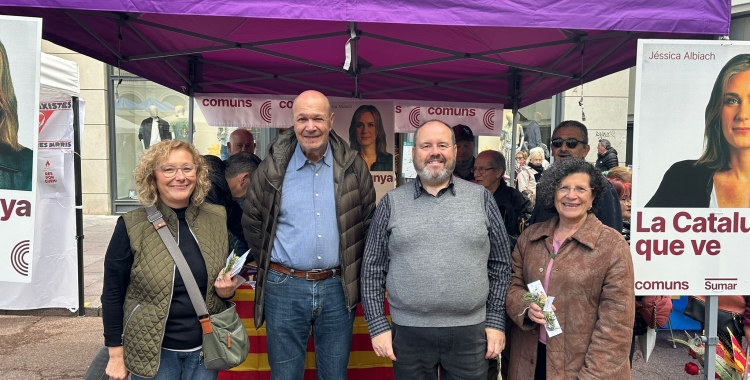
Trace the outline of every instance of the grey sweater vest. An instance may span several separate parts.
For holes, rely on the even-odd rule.
[[[388,244],[390,261],[386,284],[392,319],[397,325],[417,327],[445,327],[474,325],[485,321],[489,284],[487,265],[490,251],[489,232],[490,227],[483,200],[484,187],[459,179],[454,179],[455,197],[449,189],[438,199],[423,191],[420,197],[414,200],[414,186],[402,186],[389,192],[391,211],[387,229],[390,234]]]

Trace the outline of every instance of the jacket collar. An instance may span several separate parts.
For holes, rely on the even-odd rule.
[[[448,190],[450,190],[452,195],[455,196],[456,192],[454,184],[454,177],[455,176],[451,175],[448,185],[444,188],[439,191],[437,197],[439,197],[444,194]],[[414,185],[414,200],[420,197],[422,193],[423,189],[421,182],[421,180],[418,175],[413,181]]]
[[[157,202],[156,207],[162,214],[163,218],[167,224],[173,226],[177,226],[178,222],[177,215],[172,208],[163,203],[161,199],[158,199]],[[195,221],[198,215],[199,209],[195,206],[194,206],[192,199],[185,213],[185,217],[187,221],[191,222]]]
[[[594,249],[599,235],[599,231],[602,225],[594,213],[589,213],[586,218],[584,225],[579,228],[570,238],[592,249]],[[555,217],[541,224],[539,228],[533,230],[529,239],[535,241],[552,237],[559,220],[559,216],[557,214]]]
[[[272,142],[268,152],[271,159],[269,165],[273,165],[275,170],[266,170],[266,178],[277,190],[281,188],[286,170],[290,163],[298,144],[294,130],[291,128],[282,133]],[[333,158],[334,166],[334,171],[337,167],[344,169],[348,168],[354,161],[358,153],[350,149],[347,143],[332,130],[329,132],[329,148]]]

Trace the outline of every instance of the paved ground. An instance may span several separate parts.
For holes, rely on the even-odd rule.
[[[100,316],[100,298],[102,287],[104,254],[113,230],[117,216],[84,216],[84,248],[86,317],[76,317],[64,310],[0,312],[0,380],[64,380],[81,379],[91,359],[102,343],[102,328]],[[645,363],[637,349],[633,365],[632,380],[698,379],[687,374],[682,370],[688,359],[686,348],[673,349],[668,341],[670,331],[660,331],[655,350],[649,362]],[[685,333],[679,332],[681,338]]]

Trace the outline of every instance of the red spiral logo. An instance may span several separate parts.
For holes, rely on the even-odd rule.
[[[26,256],[29,251],[30,244],[30,240],[24,240],[15,245],[12,250],[10,256],[12,268],[18,273],[23,276],[28,276],[28,263],[26,260]]]
[[[495,109],[493,108],[489,109],[484,113],[483,118],[483,123],[486,128],[490,130],[494,130],[494,123]]]
[[[266,101],[261,105],[260,110],[260,115],[263,120],[267,123],[271,123],[272,119],[271,114],[271,101]]]
[[[420,123],[420,107],[415,107],[410,111],[408,116],[410,125],[415,128],[419,127]]]

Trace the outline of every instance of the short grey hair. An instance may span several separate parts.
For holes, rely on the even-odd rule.
[[[422,123],[419,127],[417,127],[414,133],[414,139],[416,143],[416,138],[417,134],[422,127],[427,124],[433,122],[437,122],[443,125],[449,129],[451,133],[452,139],[452,144],[456,146],[456,141],[455,134],[452,127],[443,121],[436,119],[432,119]]]
[[[607,191],[609,184],[607,180],[595,166],[582,159],[576,158],[569,158],[564,160],[558,161],[551,165],[543,173],[537,188],[536,202],[540,204],[542,208],[552,213],[557,214],[554,202],[556,192],[564,178],[572,174],[580,173],[589,175],[590,179],[589,184],[592,190],[593,198],[593,203],[590,212],[595,212],[599,203],[603,197],[604,192]]]
[[[611,144],[609,140],[605,139],[600,139],[599,142],[603,147],[607,150],[611,149]]]
[[[487,150],[479,153],[478,157],[482,155],[486,155],[490,156],[490,163],[492,167],[498,169],[502,169],[502,173],[505,174],[506,170],[506,160],[503,154],[497,151],[493,150]]]
[[[530,161],[537,156],[541,157],[544,161],[544,150],[540,147],[536,147],[531,149],[529,155],[528,160]]]
[[[225,163],[224,174],[225,178],[234,178],[240,174],[247,173],[251,177],[257,168],[257,164],[255,162],[251,153],[247,152],[239,152],[229,157]]]

